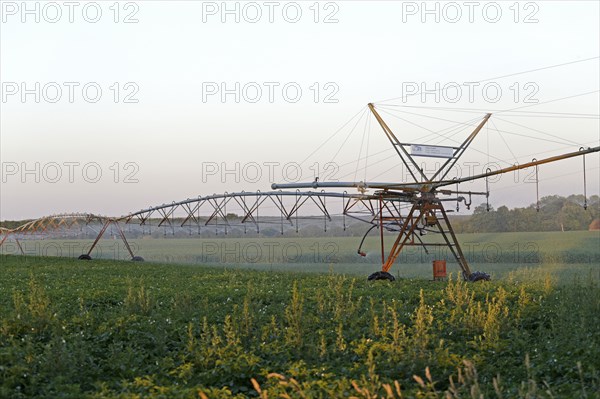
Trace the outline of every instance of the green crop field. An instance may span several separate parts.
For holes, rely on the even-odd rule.
[[[115,397],[208,398],[252,397],[269,398],[408,398],[412,397],[491,398],[600,398],[600,266],[597,261],[598,248],[593,245],[597,235],[585,233],[565,239],[559,238],[540,249],[540,254],[553,253],[558,257],[520,267],[515,263],[490,263],[485,265],[498,268],[493,282],[465,283],[454,279],[444,282],[429,282],[430,264],[415,265],[422,278],[402,278],[394,282],[366,282],[365,275],[375,269],[377,262],[344,265],[360,275],[339,273],[341,264],[281,264],[271,272],[268,265],[245,265],[264,270],[249,270],[241,266],[218,263],[207,266],[104,260],[82,261],[67,258],[1,255],[0,289],[0,397],[93,398]],[[516,242],[542,242],[553,237],[500,236],[494,241],[507,250]],[[142,252],[149,258],[170,240],[149,240]],[[190,242],[171,240],[176,245],[193,253]],[[318,266],[332,272],[301,272]],[[355,243],[340,246],[355,251]],[[581,262],[586,250],[589,262]]]
[[[143,257],[147,262],[176,263],[248,268],[266,271],[306,271],[326,273],[330,271],[359,276],[365,276],[380,268],[381,256],[377,233],[368,236],[362,249],[367,253],[367,257],[358,256],[357,250],[361,237],[307,237],[287,236],[227,238],[221,235],[210,238],[169,238],[155,238],[133,239],[129,241],[135,253]],[[494,233],[462,234],[458,236],[465,254],[473,270],[484,270],[496,278],[506,278],[512,273],[522,273],[524,268],[535,269],[543,265],[545,271],[550,271],[558,277],[568,280],[573,272],[586,273],[591,265],[600,265],[600,231],[576,231],[574,232]],[[410,278],[430,278],[432,274],[431,260],[446,259],[448,263],[448,271],[458,273],[458,267],[448,250],[433,248],[428,255],[417,247],[407,247],[402,253],[392,271],[397,277]],[[27,255],[42,256],[58,256],[75,258],[86,251],[94,240],[60,239],[22,240],[21,245]],[[92,253],[93,259],[130,259],[120,239],[102,239]],[[15,242],[7,241],[0,249],[1,253],[8,254],[20,253]],[[395,236],[386,234],[385,249],[390,249]]]

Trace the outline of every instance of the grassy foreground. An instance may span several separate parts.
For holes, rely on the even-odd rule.
[[[364,398],[453,397],[467,398],[492,397],[600,397],[600,296],[598,264],[589,264],[588,272],[570,276],[568,284],[557,284],[557,278],[542,267],[511,276],[488,283],[469,284],[458,281],[431,282],[424,279],[377,282],[336,274],[266,272],[249,270],[97,260],[90,262],[61,258],[2,256],[0,286],[0,397],[82,397],[283,398],[352,397]]]

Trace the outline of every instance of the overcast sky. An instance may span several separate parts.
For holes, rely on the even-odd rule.
[[[0,107],[2,182],[0,197],[0,220],[34,218],[49,214],[76,211],[118,216],[149,206],[217,192],[269,190],[271,182],[326,180],[404,181],[407,175],[366,105],[372,101],[402,142],[456,146],[473,130],[487,111],[494,114],[459,163],[461,175],[528,161],[599,145],[599,5],[598,1],[406,2],[395,1],[265,2],[138,1],[134,2],[1,2],[0,55],[1,102]],[[540,195],[583,193],[582,158],[578,158],[539,168]],[[492,182],[490,200],[494,205],[525,206],[536,201],[530,170]],[[599,193],[599,155],[586,156],[588,195]],[[484,189],[484,182],[464,184],[467,190]],[[434,170],[434,158],[424,168]]]

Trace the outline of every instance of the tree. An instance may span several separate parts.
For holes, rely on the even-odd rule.
[[[495,222],[494,231],[502,232],[512,230],[509,228],[510,224],[510,214],[509,209],[505,206],[499,207],[494,216]]]
[[[486,203],[480,204],[474,208],[473,215],[466,220],[463,220],[456,224],[456,231],[474,233],[480,232],[533,231],[587,230],[590,222],[600,216],[600,197],[596,195],[589,197],[587,201],[588,207],[586,211],[583,206],[585,200],[583,195],[572,195],[567,198],[555,195],[543,197],[540,201],[540,208],[538,212],[534,203],[524,208],[515,208],[510,210],[505,206],[500,206],[496,211],[492,206],[488,212]]]
[[[591,214],[583,209],[583,207],[576,203],[567,201],[563,206],[558,215],[558,218],[561,225],[561,229],[569,231],[574,230],[584,230],[588,227],[592,220]]]

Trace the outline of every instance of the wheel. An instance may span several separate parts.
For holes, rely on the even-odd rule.
[[[131,260],[135,262],[142,262],[144,261],[143,257],[139,256],[134,256]]]
[[[373,273],[368,277],[368,281],[378,280],[382,280],[395,281],[395,277],[391,274],[387,272],[382,271],[378,271],[378,272]]]
[[[483,281],[489,281],[491,280],[491,276],[487,273],[479,271],[474,271],[476,272],[471,273],[468,280],[472,282]]]
[[[92,260],[91,256],[87,254],[83,254],[78,257],[79,260]]]

